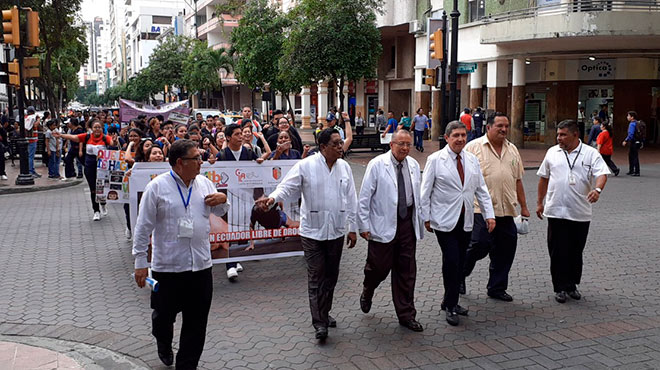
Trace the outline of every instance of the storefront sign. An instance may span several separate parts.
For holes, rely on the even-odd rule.
[[[615,78],[616,64],[616,59],[598,59],[593,61],[587,60],[580,60],[578,68],[578,80],[611,80]]]
[[[477,63],[458,63],[457,69],[457,73],[460,74],[469,74],[475,72],[477,69]]]

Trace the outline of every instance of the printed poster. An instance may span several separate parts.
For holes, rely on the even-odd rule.
[[[230,204],[227,214],[220,218],[211,213],[210,220],[211,230],[209,234],[213,263],[222,263],[303,255],[298,229],[300,220],[300,199],[279,203],[266,212],[254,205],[255,200],[272,192],[297,161],[287,160],[276,160],[259,163],[247,161],[217,162],[212,165],[207,163],[203,164],[200,173],[215,184],[217,191],[225,193]],[[133,231],[139,210],[139,202],[148,183],[158,175],[169,172],[171,168],[168,163],[137,163],[133,166],[130,182],[131,223]]]
[[[97,173],[96,196],[97,202],[105,201],[109,203],[129,203],[130,198],[129,187],[129,178],[126,174],[129,168],[125,156],[127,152],[115,150],[100,150],[97,159]]]

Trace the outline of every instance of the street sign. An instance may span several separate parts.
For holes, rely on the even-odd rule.
[[[457,69],[457,73],[460,74],[469,74],[475,72],[477,69],[477,63],[458,63]]]

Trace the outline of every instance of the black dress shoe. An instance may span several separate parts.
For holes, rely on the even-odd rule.
[[[372,295],[368,294],[369,293],[365,290],[361,293],[360,300],[360,307],[362,311],[362,312],[367,313],[370,311],[372,304]]]
[[[619,169],[615,170],[614,173],[615,177],[619,175],[620,171]]]
[[[167,345],[157,341],[158,352],[158,356],[161,361],[167,366],[171,366],[174,362],[174,356],[173,351],[171,345]]]
[[[337,327],[337,322],[332,316],[328,315],[328,326],[333,328]]]
[[[639,177],[640,175],[640,173],[635,173],[631,175],[634,177]]]
[[[560,291],[555,294],[555,300],[559,303],[565,303],[567,300],[567,293],[564,291]]]
[[[409,319],[411,320],[403,321],[399,321],[400,325],[404,326],[409,329],[416,332],[421,332],[423,331],[423,327],[419,322],[414,319]]]
[[[450,325],[455,326],[459,325],[459,318],[457,313],[453,311],[449,310],[446,310],[446,320]]]
[[[500,292],[498,293],[489,293],[488,296],[494,299],[500,300],[502,301],[509,302],[513,301],[513,300],[512,296],[505,292]]]
[[[626,175],[630,175],[628,176],[635,174],[632,172],[627,172]]]
[[[321,340],[325,340],[328,336],[328,329],[324,327],[319,327],[315,329],[315,338]]]
[[[456,314],[463,316],[468,316],[468,314],[469,310],[459,305],[456,305],[453,310]],[[441,309],[446,311],[446,307],[443,302],[443,304],[441,304]]]
[[[465,280],[463,280],[459,285],[459,294],[464,295],[466,294],[466,287]]]
[[[576,300],[580,300],[581,298],[581,293],[576,289],[573,291],[571,291],[567,293],[572,299]]]

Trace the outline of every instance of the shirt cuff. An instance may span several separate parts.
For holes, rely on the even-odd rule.
[[[147,256],[143,256],[145,257],[137,257],[135,260],[135,269],[141,269],[150,267],[150,265],[148,261],[147,260]]]

